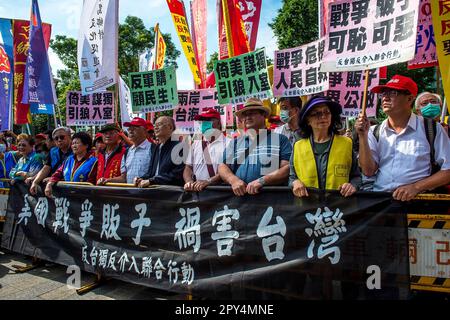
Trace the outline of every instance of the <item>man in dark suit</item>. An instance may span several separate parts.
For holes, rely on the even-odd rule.
[[[158,118],[154,126],[156,137],[159,143],[152,145],[151,154],[151,158],[149,168],[147,172],[144,176],[135,179],[135,185],[142,188],[152,185],[183,185],[183,176],[184,164],[182,152],[182,148],[176,147],[180,142],[178,141],[172,141],[171,137],[176,128],[174,120],[171,117],[163,116]]]

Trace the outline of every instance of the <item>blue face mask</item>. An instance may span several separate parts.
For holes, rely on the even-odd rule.
[[[280,113],[280,120],[284,123],[288,123],[290,121],[291,117],[289,115],[289,110],[281,110]]]
[[[213,124],[212,121],[202,121],[201,124],[201,130],[202,134],[205,134],[208,130],[213,128]]]
[[[420,111],[423,117],[427,118],[431,118],[433,119],[439,116],[441,112],[441,109],[439,104],[434,104],[430,103],[420,109]]]
[[[0,153],[2,153],[6,152],[6,145],[4,144],[0,144]]]

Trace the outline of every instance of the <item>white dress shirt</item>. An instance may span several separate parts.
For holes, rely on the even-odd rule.
[[[398,133],[387,125],[387,119],[381,123],[380,128],[379,140],[378,142],[373,134],[374,126],[371,127],[368,137],[369,146],[374,160],[379,167],[376,176],[373,191],[385,191],[392,192],[400,186],[414,183],[430,176],[431,171],[430,152],[430,145],[427,139],[423,117],[412,114],[405,129]],[[441,125],[437,124],[437,130],[434,144],[435,152],[435,160],[441,166],[441,170],[450,170],[450,141],[448,136]]]

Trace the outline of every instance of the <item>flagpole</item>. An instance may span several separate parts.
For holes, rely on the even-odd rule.
[[[159,23],[157,23],[154,29],[154,47],[155,53],[153,61],[152,70],[156,70],[158,65],[158,37],[159,27]]]
[[[116,26],[115,30],[116,36],[116,58],[115,56],[116,62],[115,64],[116,68],[116,76],[115,97],[115,106],[116,120],[116,124],[120,127],[121,127],[121,123],[119,117],[119,87],[120,83],[119,68],[119,53],[118,55],[119,47],[119,0],[117,0],[116,5]]]
[[[322,35],[322,1],[319,0],[318,3],[318,30],[319,36],[318,38],[320,39]]]
[[[369,69],[366,69],[365,72],[365,80],[364,91],[362,105],[362,111],[361,111],[364,116],[366,115],[367,97],[368,90],[369,76]]]

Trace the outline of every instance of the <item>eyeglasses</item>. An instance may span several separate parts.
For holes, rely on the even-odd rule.
[[[55,136],[53,139],[56,141],[61,140],[61,141],[65,139],[65,136],[63,135],[59,136]]]
[[[312,113],[308,116],[312,117],[316,117],[314,118],[319,119],[323,117],[323,116],[327,117],[332,114],[331,113],[329,110],[324,110],[326,111],[321,111]]]
[[[386,90],[384,91],[379,93],[379,95],[381,98],[385,97],[394,98],[392,97],[397,97],[398,95],[407,94],[407,92],[406,91],[396,90]]]

